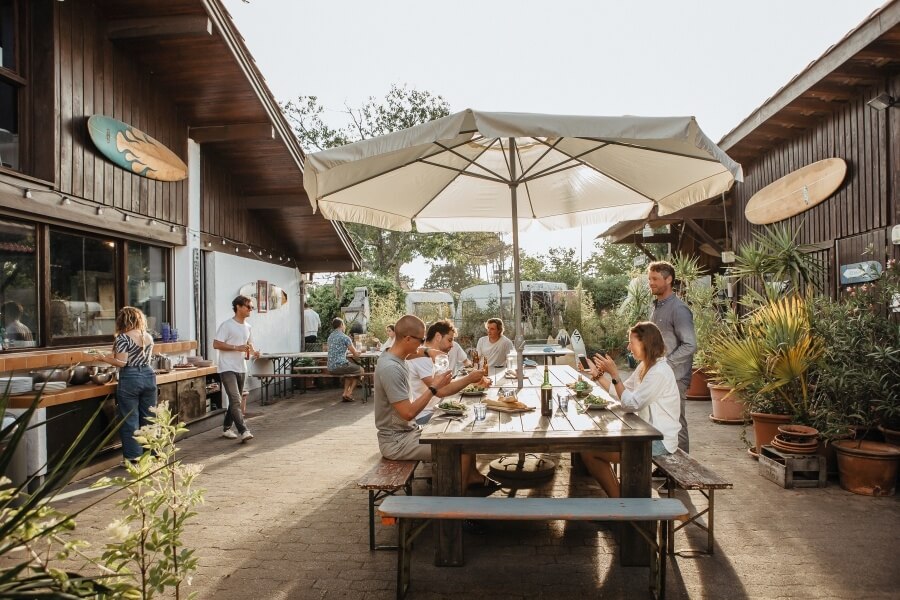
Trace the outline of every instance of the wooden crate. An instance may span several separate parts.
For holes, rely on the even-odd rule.
[[[802,455],[785,453],[771,446],[763,446],[759,458],[759,471],[762,476],[787,489],[803,487],[825,487],[827,474],[825,457],[816,454]]]

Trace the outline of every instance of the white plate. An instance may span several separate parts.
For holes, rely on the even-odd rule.
[[[445,409],[438,407],[440,411],[444,414],[452,416],[460,416],[465,414],[466,410],[465,409],[455,410],[451,410]]]
[[[460,392],[461,397],[462,396],[482,396],[487,392],[484,390],[477,391],[475,390],[470,390],[468,391],[464,390]]]

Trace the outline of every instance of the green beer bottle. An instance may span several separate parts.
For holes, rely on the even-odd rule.
[[[542,416],[552,416],[552,386],[550,382],[549,369],[548,365],[545,364],[544,371],[543,380],[540,391],[541,397],[541,412]]]

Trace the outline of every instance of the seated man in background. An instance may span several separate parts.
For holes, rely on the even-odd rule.
[[[508,337],[503,335],[503,321],[498,318],[490,318],[485,323],[485,327],[487,335],[480,338],[477,343],[476,348],[479,355],[487,359],[488,366],[501,367],[506,365],[508,355],[516,350],[513,343]]]
[[[427,347],[418,347],[425,342],[426,328],[421,319],[412,315],[404,315],[395,326],[395,341],[392,347],[381,355],[376,366],[374,379],[375,417],[379,447],[383,457],[392,460],[411,460],[430,461],[432,455],[430,445],[420,443],[421,430],[414,420],[438,393],[443,388],[451,382],[452,374],[448,371],[438,374],[419,396],[412,396],[408,360],[420,357],[428,358],[434,351]],[[477,470],[474,455],[464,453],[461,458],[462,483],[467,487],[477,487],[489,491],[495,490],[497,486]]]
[[[424,345],[428,355],[418,358],[414,358],[407,361],[410,374],[410,385],[413,397],[418,397],[425,393],[428,387],[434,385],[434,357],[439,354],[447,353],[451,351],[455,343],[454,339],[457,332],[452,322],[448,318],[434,323],[426,330],[426,339]],[[433,410],[433,406],[440,402],[441,398],[455,394],[471,384],[478,384],[485,388],[491,386],[491,380],[483,376],[482,372],[476,370],[466,376],[455,379],[441,387],[437,387],[437,394],[433,399],[419,415],[416,422],[420,424],[427,423],[431,416]],[[456,372],[451,358],[449,371],[451,375]]]
[[[342,397],[342,402],[352,402],[354,389],[360,380],[364,370],[358,363],[349,361],[347,356],[348,352],[357,358],[360,354],[350,337],[344,333],[346,323],[340,318],[335,318],[332,322],[333,330],[327,341],[328,347],[327,369],[333,375],[348,375],[343,378],[344,386]]]
[[[455,335],[450,349],[447,353],[450,361],[450,370],[455,373],[459,369],[463,367],[471,367],[472,363],[466,352],[456,340],[456,333]]]
[[[30,346],[34,340],[32,332],[25,324],[20,321],[24,311],[22,305],[14,301],[9,301],[3,304],[2,309],[4,328],[3,338],[9,342],[11,346],[16,347]]]

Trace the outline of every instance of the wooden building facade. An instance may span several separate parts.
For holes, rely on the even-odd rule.
[[[899,247],[891,242],[891,229],[900,222],[900,105],[889,105],[900,96],[900,1],[883,6],[789,82],[720,141],[718,145],[743,166],[745,181],[736,184],[729,194],[732,232],[736,248],[764,226],[750,224],[744,214],[749,199],[765,186],[798,169],[827,158],[842,158],[848,166],[844,181],[832,196],[802,213],[780,222],[800,232],[799,241],[813,246],[815,254],[824,262],[826,274],[821,291],[833,296],[840,292],[839,267],[872,259],[884,265],[887,259],[900,257]],[[888,106],[869,102],[878,97],[888,100]]]
[[[194,249],[208,261],[212,252],[251,260],[240,267],[250,278],[261,262],[277,277],[295,280],[293,273],[358,270],[359,256],[343,227],[314,214],[302,188],[303,152],[220,0],[0,0],[0,260],[7,266],[0,289],[0,304],[15,303],[19,322],[31,332],[28,340],[10,340],[3,350],[77,346],[108,341],[114,315],[123,304],[140,305],[152,318],[154,331],[162,322],[178,324],[183,335],[196,338],[200,325],[194,290],[215,288],[215,281],[197,285]],[[188,178],[178,181],[158,181],[117,166],[101,154],[88,135],[87,119],[95,114],[109,116],[153,137],[188,164]],[[237,290],[221,290],[219,304]],[[176,298],[174,291],[181,283],[189,287]]]

